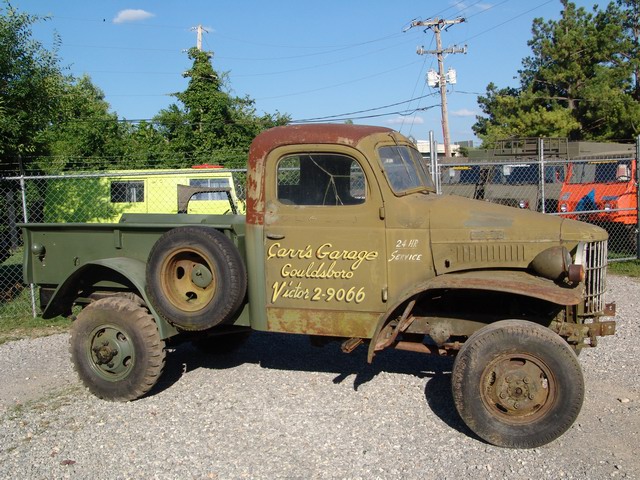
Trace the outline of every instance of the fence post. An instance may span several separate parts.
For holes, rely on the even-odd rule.
[[[20,185],[22,202],[23,218],[23,223],[28,223],[28,214],[26,194],[25,176],[21,155],[18,158],[20,173]],[[37,318],[36,303],[36,293],[34,284],[32,283],[30,286],[30,290],[32,313],[33,318]],[[23,248],[27,248],[23,241]]]
[[[546,214],[545,180],[544,154],[544,138],[538,138],[538,150],[539,172],[539,187],[541,202],[541,212]],[[537,205],[536,208],[537,211]]]
[[[434,185],[436,188],[436,194],[441,194],[440,179],[440,170],[438,162],[437,147],[435,140],[434,132],[431,129],[429,132],[429,141],[430,155],[431,169],[432,167]]]
[[[636,199],[636,258],[640,260],[640,172],[639,168],[640,148],[640,135],[636,138],[636,142],[635,167],[635,177]]]

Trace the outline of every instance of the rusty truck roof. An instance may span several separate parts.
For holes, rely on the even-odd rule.
[[[267,153],[277,147],[294,144],[337,144],[356,145],[362,138],[375,133],[384,133],[393,132],[393,130],[385,127],[341,124],[306,124],[302,125],[290,125],[272,128],[259,134],[252,142],[249,158],[249,167],[251,168],[253,162],[261,158]]]

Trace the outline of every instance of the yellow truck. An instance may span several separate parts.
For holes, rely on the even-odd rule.
[[[45,222],[56,223],[88,222],[109,223],[119,221],[123,213],[174,213],[213,214],[236,213],[245,209],[239,201],[231,172],[219,166],[204,164],[185,169],[171,170],[132,170],[112,171],[88,175],[69,175],[47,179],[43,216]],[[188,210],[181,212],[177,194],[179,186],[196,188],[203,190],[194,196],[188,204]]]

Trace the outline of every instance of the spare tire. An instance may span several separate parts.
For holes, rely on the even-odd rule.
[[[237,311],[242,304],[246,295],[247,281],[246,269],[237,248],[229,238],[215,229],[198,226],[186,226],[173,229],[163,234],[154,245],[149,255],[146,270],[146,292],[151,303],[159,315],[170,323],[184,330],[196,331],[208,329],[226,321]]]

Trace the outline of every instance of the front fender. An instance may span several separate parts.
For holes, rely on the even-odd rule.
[[[483,270],[439,275],[414,286],[401,294],[396,301],[379,320],[369,346],[368,361],[372,361],[378,334],[387,323],[391,314],[407,301],[423,292],[440,289],[469,289],[494,291],[508,293],[541,299],[560,305],[567,306],[578,305],[583,299],[583,288],[582,284],[572,288],[568,286],[561,286],[550,280],[530,274],[524,271],[496,270]]]
[[[163,320],[157,313],[147,297],[146,290],[146,266],[144,262],[134,259],[122,257],[117,257],[92,261],[82,265],[70,274],[65,281],[57,287],[42,314],[42,318],[47,319],[70,312],[72,304],[78,297],[80,292],[84,287],[96,284],[101,281],[110,281],[133,290],[142,297],[146,305],[156,322],[161,338],[167,338],[177,333],[174,327]]]
[[[562,286],[552,281],[523,271],[497,270],[485,270],[446,274],[435,277],[425,283],[426,287],[419,291],[450,288],[457,289],[472,289],[496,291],[521,295],[540,299],[566,306],[579,304],[582,300],[582,286]]]

